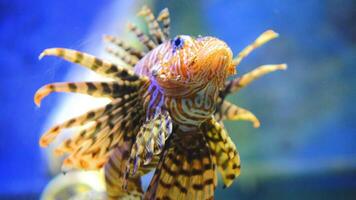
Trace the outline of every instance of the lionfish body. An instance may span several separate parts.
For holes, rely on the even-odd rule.
[[[226,81],[227,77],[235,74],[235,68],[252,50],[277,36],[273,31],[266,31],[252,44],[244,49],[235,59],[230,49],[222,40],[211,37],[194,37],[182,35],[169,40],[169,12],[165,8],[156,20],[151,11],[145,6],[140,13],[147,21],[150,35],[146,35],[134,25],[129,24],[129,28],[138,38],[148,51],[147,53],[134,49],[116,37],[106,36],[106,40],[118,46],[122,50],[107,50],[134,68],[122,67],[87,54],[72,50],[59,48],[45,50],[40,56],[54,55],[86,67],[113,80],[108,82],[52,83],[40,88],[35,96],[35,101],[38,105],[42,98],[52,92],[75,92],[100,97],[109,97],[112,101],[104,107],[93,110],[55,126],[41,137],[40,146],[46,146],[53,141],[62,129],[78,127],[79,131],[72,137],[66,140],[54,151],[58,154],[69,153],[63,164],[65,170],[72,168],[96,170],[104,167],[108,198],[113,199],[127,198],[162,199],[213,199],[217,180],[216,170],[221,173],[225,186],[230,186],[235,178],[240,174],[240,160],[235,146],[230,137],[221,124],[221,120],[249,120],[259,127],[259,121],[252,113],[223,99],[228,94],[237,91],[262,75],[280,69],[285,69],[286,65],[270,65],[262,66],[249,73],[231,81]],[[155,168],[155,174],[146,192],[142,191],[140,177]],[[163,29],[159,27],[159,22],[163,22]]]

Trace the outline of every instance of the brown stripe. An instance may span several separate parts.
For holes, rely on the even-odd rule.
[[[159,183],[160,185],[167,189],[170,189],[172,186],[172,184],[166,183],[161,179],[160,178]]]
[[[60,57],[64,57],[65,53],[64,49],[62,48],[58,48],[57,50],[56,48],[58,56]]]
[[[204,185],[202,184],[193,184],[193,189],[198,190],[203,190],[204,189]]]
[[[68,121],[67,126],[68,127],[69,127],[76,122],[76,119],[70,119],[72,120]]]
[[[226,118],[228,114],[228,112],[231,108],[233,105],[234,104],[228,104],[228,105],[225,109],[223,113],[223,114]],[[236,114],[236,113],[235,112],[235,114]]]
[[[227,177],[225,178],[232,179],[230,180],[235,179],[236,175],[234,174],[229,174],[225,176]]]
[[[55,85],[54,84],[50,84],[47,86],[49,90],[54,91],[55,91]]]
[[[115,73],[119,71],[117,67],[117,66],[112,64],[109,69],[106,70],[105,73],[110,74]]]
[[[86,129],[82,131],[79,133],[80,138],[81,137],[84,137],[86,133],[87,130]]]
[[[127,70],[121,70],[123,71],[119,72],[120,77],[123,77],[124,78],[128,76],[128,74]]]
[[[91,111],[87,113],[87,119],[89,120],[95,117],[95,112]]]
[[[76,63],[80,63],[83,59],[84,55],[83,57],[83,54],[77,51],[75,53],[75,60],[72,62]]]
[[[94,60],[94,62],[92,66],[90,67],[94,70],[95,70],[99,68],[99,67],[103,65],[103,61],[100,59],[95,57]]]
[[[174,183],[174,187],[175,185],[180,191],[181,192],[186,194],[188,192],[187,188],[185,188],[182,184],[181,185],[177,179]]]
[[[168,196],[164,196],[163,195],[162,200],[170,200],[172,199]]]
[[[58,131],[60,127],[59,126],[55,126],[55,128],[54,126],[51,132],[57,132]]]
[[[87,90],[88,94],[93,94],[97,89],[94,83],[90,82],[86,82],[87,88],[88,86],[88,92]]]
[[[212,179],[209,179],[205,180],[204,184],[207,185],[213,184],[214,183],[214,179],[210,178]]]
[[[126,90],[121,91],[119,91],[123,89],[121,88],[127,86],[125,85],[121,85],[120,87],[120,85],[116,83],[112,83],[112,91],[113,89],[112,94],[114,95],[122,93],[129,93],[133,92],[131,91],[130,90],[126,92]],[[130,88],[132,88],[131,86]]]
[[[235,162],[232,167],[232,169],[240,169],[241,167],[241,165],[237,165]]]
[[[68,87],[71,92],[75,92],[77,89],[77,87],[75,83],[68,83]]]
[[[107,94],[111,94],[112,93],[111,88],[110,88],[108,83],[102,82],[101,85],[103,88],[103,92]]]
[[[166,172],[173,177],[177,176],[178,174],[179,176],[178,172],[171,170],[171,167],[167,165],[168,164],[164,162],[162,165],[162,167],[165,171]]]
[[[113,108],[113,104],[110,103],[106,105],[105,108],[104,113],[105,113],[112,109]]]

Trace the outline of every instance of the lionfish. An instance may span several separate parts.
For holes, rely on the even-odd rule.
[[[271,30],[264,32],[251,44],[246,47],[235,58],[226,43],[214,37],[194,37],[186,35],[179,35],[170,39],[170,20],[168,8],[163,9],[156,18],[148,7],[144,6],[138,14],[144,18],[147,24],[149,34],[145,33],[135,25],[130,23],[128,28],[138,39],[146,51],[136,49],[117,37],[104,35],[104,39],[116,48],[107,48],[108,52],[124,61],[128,65],[122,66],[79,51],[62,48],[50,48],[43,51],[39,57],[56,56],[73,63],[86,67],[95,72],[111,79],[110,81],[96,82],[70,82],[46,84],[35,93],[34,101],[39,106],[42,99],[53,92],[69,92],[86,94],[96,97],[105,97],[111,99],[110,103],[54,126],[40,138],[40,146],[46,147],[60,134],[61,130],[75,127],[80,129],[73,136],[63,141],[55,150],[56,155],[68,154],[63,163],[64,169],[73,169],[96,170],[104,168],[108,199],[134,198],[142,199],[213,199],[217,181],[217,170],[221,173],[225,187],[230,186],[235,178],[240,175],[240,159],[234,143],[224,128],[221,120],[250,120],[256,128],[260,125],[258,119],[249,111],[224,99],[227,95],[238,91],[263,75],[278,70],[286,69],[286,64],[264,65],[240,77],[227,81],[228,77],[234,75],[240,62],[256,48],[279,35]],[[141,176],[155,169],[154,175],[145,193],[141,186]]]

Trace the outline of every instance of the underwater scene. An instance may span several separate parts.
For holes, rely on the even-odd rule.
[[[313,0],[305,1],[287,0],[132,0],[52,1],[36,0],[32,1],[0,0],[0,58],[1,68],[0,101],[2,105],[0,117],[0,199],[16,200],[149,199],[324,199],[356,199],[356,78],[356,0]]]

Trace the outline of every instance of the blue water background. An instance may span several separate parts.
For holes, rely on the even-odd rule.
[[[277,199],[298,198],[292,194],[298,194],[311,199],[320,199],[340,197],[348,198],[355,195],[356,187],[356,116],[355,99],[356,27],[356,2],[345,0],[336,1],[324,0],[296,1],[272,0],[202,1],[154,1],[155,11],[168,5],[172,14],[173,34],[212,35],[224,40],[232,49],[235,54],[267,29],[272,29],[280,33],[280,38],[265,45],[254,52],[238,68],[240,75],[262,64],[287,63],[289,67],[287,71],[274,73],[263,78],[229,99],[254,112],[262,122],[260,129],[253,129],[247,122],[229,122],[225,125],[235,141],[240,152],[244,174],[231,189],[224,190],[218,189],[218,195],[228,194],[229,199],[266,199],[266,197]],[[38,62],[37,56],[45,48],[57,46],[80,49],[89,41],[84,40],[99,13],[113,2],[108,0],[78,1],[46,1],[42,0],[28,1],[0,0],[0,101],[1,105],[0,122],[0,197],[13,198],[20,196],[36,199],[50,178],[38,146],[38,139],[46,118],[58,99],[55,97],[46,99],[46,106],[40,109],[36,108],[33,102],[33,94],[42,84],[62,81],[71,66],[67,62],[45,61]]]

